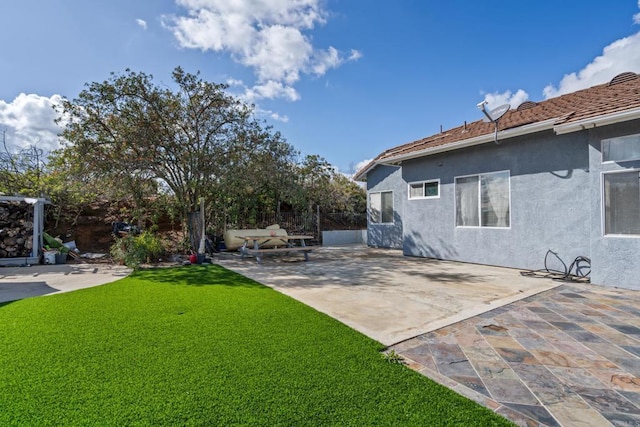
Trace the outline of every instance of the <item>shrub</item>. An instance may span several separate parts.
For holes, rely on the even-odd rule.
[[[164,251],[163,243],[159,237],[148,231],[145,231],[137,236],[128,235],[119,239],[111,246],[110,251],[111,256],[116,262],[123,263],[129,267],[136,269],[144,262],[148,263],[162,255]]]

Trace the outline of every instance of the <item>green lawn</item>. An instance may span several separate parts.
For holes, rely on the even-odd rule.
[[[184,268],[147,270],[111,284],[69,293],[0,304],[0,426],[13,425],[214,425],[344,425],[401,425],[509,425],[505,419],[406,368],[380,358],[381,345],[333,319],[270,289],[217,266],[193,266]]]

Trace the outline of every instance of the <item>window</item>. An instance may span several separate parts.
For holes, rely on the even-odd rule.
[[[611,161],[615,162],[624,161],[636,160],[640,159],[640,134],[602,140],[602,161],[605,162]]]
[[[607,173],[603,175],[604,223],[604,235],[640,235],[640,175],[639,171],[631,171],[633,172],[611,173]]]
[[[439,198],[439,180],[431,180],[429,181],[415,182],[409,183],[409,200],[418,199]]]
[[[394,211],[393,210],[393,192],[389,191],[384,192],[370,193],[370,221],[373,223],[393,223],[394,219],[393,218]]]
[[[495,227],[506,228],[510,226],[510,191],[509,182],[510,176],[509,171],[500,172],[455,178],[456,218],[456,227]]]

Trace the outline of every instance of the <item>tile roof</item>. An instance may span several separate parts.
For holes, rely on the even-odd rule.
[[[499,131],[517,128],[523,126],[553,120],[554,125],[563,125],[578,122],[589,119],[640,108],[640,75],[633,73],[623,73],[613,78],[610,82],[538,102],[527,101],[517,108],[507,111],[499,121]],[[377,156],[373,161],[356,173],[354,179],[363,178],[370,169],[376,164],[395,157],[419,152],[427,149],[448,145],[484,135],[492,135],[495,130],[495,124],[478,120],[431,136],[389,149]]]

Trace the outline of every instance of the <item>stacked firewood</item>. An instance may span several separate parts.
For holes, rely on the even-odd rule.
[[[27,257],[31,255],[33,244],[33,206],[23,202],[0,202],[0,258]]]

